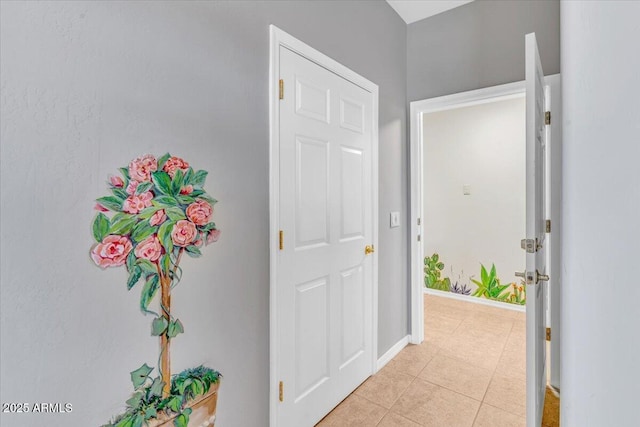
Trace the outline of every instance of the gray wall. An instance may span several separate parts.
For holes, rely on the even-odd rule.
[[[406,217],[406,26],[385,2],[73,2],[1,2],[1,288],[1,401],[6,402],[71,402],[74,410],[69,414],[2,415],[1,425],[36,426],[47,424],[78,426],[99,425],[121,410],[131,389],[128,372],[144,363],[156,365],[157,341],[149,335],[149,319],[138,312],[138,290],[126,291],[124,269],[99,270],[89,259],[93,199],[106,193],[106,177],[138,154],[171,152],[190,160],[195,167],[209,170],[207,190],[220,201],[213,217],[223,232],[219,243],[205,249],[204,258],[184,261],[184,276],[173,297],[173,310],[185,325],[186,333],[176,339],[172,348],[174,372],[202,363],[218,368],[225,375],[219,403],[219,424],[227,426],[265,426],[268,419],[269,337],[268,176],[268,78],[269,24],[274,24],[380,85],[380,270],[379,275],[380,355],[407,333],[407,228],[388,229],[388,211],[401,211]]]
[[[561,386],[561,426],[639,426],[638,397],[640,393],[640,322],[638,272],[640,229],[640,137],[640,72],[640,57],[638,53],[640,2],[562,2],[563,156],[564,219],[563,224],[563,286]]]
[[[465,5],[409,25],[407,35],[407,93],[408,101],[418,100],[517,81],[524,80],[524,35],[530,32],[536,32],[545,74],[557,74],[560,70],[560,13],[559,0],[539,1],[499,1],[477,0]]]

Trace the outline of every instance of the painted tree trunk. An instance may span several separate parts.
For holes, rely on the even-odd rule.
[[[161,353],[161,376],[164,383],[163,390],[163,397],[169,396],[171,385],[170,351],[170,339],[167,331],[160,335]],[[171,278],[168,276],[162,276],[160,280],[161,286],[161,306],[162,314],[166,321],[167,326],[171,320],[170,310],[171,308]]]

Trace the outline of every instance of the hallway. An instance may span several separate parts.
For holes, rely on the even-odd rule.
[[[371,377],[320,422],[318,427],[343,426],[417,427],[421,426],[446,427],[525,427],[525,313],[425,294],[425,341],[419,346],[409,345],[375,375]]]

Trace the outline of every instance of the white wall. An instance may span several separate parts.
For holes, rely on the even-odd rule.
[[[640,395],[640,281],[638,271],[640,256],[640,58],[639,50],[640,30],[640,2],[569,1],[561,3],[561,60],[563,111],[563,252],[564,257],[562,295],[561,426],[598,427],[605,426],[628,427],[640,425],[638,402]]]
[[[454,283],[462,274],[462,282],[475,291],[476,285],[470,281],[470,275],[480,281],[480,262],[489,269],[494,262],[502,284],[517,282],[514,272],[524,270],[525,256],[519,244],[525,233],[525,107],[524,97],[447,110],[424,115],[424,237],[425,257],[437,252],[445,265],[443,276],[449,276]],[[463,185],[470,185],[470,195],[463,195]]]

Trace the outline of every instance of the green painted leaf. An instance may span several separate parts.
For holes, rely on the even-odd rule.
[[[129,416],[119,421],[115,426],[116,427],[132,427],[134,419],[133,416]]]
[[[99,243],[108,235],[110,225],[109,220],[104,214],[100,212],[96,217],[93,224],[93,235],[96,241]]]
[[[168,272],[170,268],[171,262],[170,256],[167,254],[163,256],[161,262],[161,266],[163,271]]]
[[[97,202],[106,208],[113,211],[122,211],[122,205],[124,200],[113,196],[107,196],[96,199]]]
[[[182,324],[180,320],[176,318],[176,320],[169,323],[167,331],[167,335],[169,338],[173,338],[177,336],[179,334],[184,332],[184,329]]]
[[[184,412],[183,412],[174,419],[174,427],[187,427],[189,422],[189,416]],[[185,409],[189,409],[191,408],[187,408]]]
[[[144,209],[138,213],[138,217],[142,219],[148,219],[152,217],[157,211],[162,209],[162,206],[159,206],[155,205]]]
[[[151,335],[154,336],[159,336],[164,333],[167,328],[169,325],[169,323],[165,317],[161,316],[162,317],[156,317],[152,322],[152,328]]]
[[[158,414],[158,413],[155,407],[148,407],[145,411],[144,416],[144,420],[146,421],[153,418],[157,418]]]
[[[134,217],[126,217],[111,223],[110,234],[123,235],[130,233],[136,223],[137,219]]]
[[[149,221],[143,220],[138,223],[133,229],[131,234],[131,238],[136,242],[140,242],[153,234],[157,231],[157,227],[154,227],[150,225]]]
[[[130,373],[131,376],[131,380],[133,384],[135,389],[137,389],[143,385],[149,376],[149,374],[154,370],[145,363],[139,368],[135,370]]]
[[[149,190],[153,185],[153,183],[151,182],[142,182],[141,184],[140,182],[136,188],[135,194],[139,195]]]
[[[177,207],[170,207],[165,209],[165,212],[169,218],[173,221],[177,221],[182,220],[187,218],[184,212],[181,208]]]
[[[163,167],[167,160],[171,157],[169,153],[166,153],[158,159],[158,170],[162,170]]]
[[[157,273],[157,269],[156,265],[150,262],[149,260],[145,259],[137,259],[136,263],[142,270],[143,274],[147,275],[150,274],[155,274]]]
[[[142,273],[142,271],[139,267],[135,266],[130,274],[127,283],[127,287],[129,291],[137,282],[138,282],[141,277]]]
[[[193,245],[190,245],[185,248],[188,255],[194,258],[200,257],[202,254],[199,248]]]
[[[142,311],[146,313],[151,313],[148,309],[149,304],[155,295],[158,289],[159,285],[159,280],[158,275],[153,275],[146,281],[144,286],[141,292],[141,296],[140,305]]]
[[[202,194],[198,197],[206,201],[213,206],[214,205],[217,203],[217,200],[213,198],[206,194]]]
[[[172,193],[175,194],[179,194],[182,187],[184,183],[184,173],[183,171],[178,169],[175,173],[172,180]]]
[[[212,222],[200,227],[197,227],[202,231],[203,231],[207,232],[216,228],[215,224],[216,223]]]
[[[132,427],[142,427],[144,423],[144,416],[141,414],[137,414],[134,419],[133,424],[132,422]]]
[[[184,174],[184,181],[183,186],[189,185],[193,185],[193,181],[194,173],[192,166],[191,168],[190,166]]]
[[[155,198],[154,198],[152,202],[153,205],[162,208],[164,208],[172,206],[179,206],[178,202],[174,197],[170,196],[159,196]]]
[[[158,234],[158,238],[165,249],[167,253],[171,253],[173,250],[173,242],[171,238],[171,232],[175,223],[175,222],[167,220],[159,227]]]
[[[192,379],[191,378],[187,378],[185,381],[177,385],[178,392],[183,395],[185,391],[188,386],[192,383]]]
[[[158,190],[162,193],[166,195],[172,195],[171,178],[166,172],[162,171],[156,171],[151,174],[152,180]]]
[[[200,395],[204,393],[204,386],[201,380],[196,378],[194,378],[192,383],[191,386],[191,390],[193,394],[194,397]]]
[[[137,408],[140,404],[142,402],[143,392],[141,391],[137,391],[139,392],[134,393],[131,398],[126,401],[127,406],[131,408]]]
[[[180,397],[176,396],[174,396],[168,401],[166,406],[172,411],[177,413],[178,411],[179,413],[182,405],[182,401]]]
[[[112,191],[115,197],[116,197],[119,199],[124,200],[129,196],[126,192],[126,191],[120,188],[115,187],[111,189],[113,190]]]
[[[153,382],[149,389],[149,394],[152,396],[161,396],[164,383],[161,378],[162,377],[156,377],[153,381]]]
[[[196,199],[194,197],[185,195],[178,195],[176,197],[179,202],[180,203],[184,205],[188,205],[195,202]]]
[[[127,257],[126,262],[127,270],[130,272],[132,272],[134,267],[136,263],[136,259],[134,251],[132,250]]]
[[[203,170],[198,170],[200,171],[195,172],[192,180],[194,186],[203,187],[205,183],[208,172]]]
[[[128,180],[130,179],[130,177],[129,173],[128,168],[119,168],[119,170],[122,174],[125,179]]]

